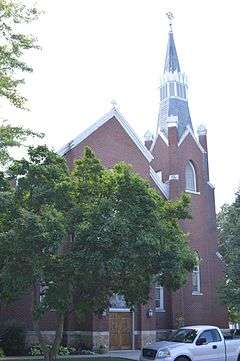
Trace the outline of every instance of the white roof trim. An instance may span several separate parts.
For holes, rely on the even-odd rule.
[[[160,178],[151,166],[150,167],[150,175],[153,180],[158,187],[167,199],[169,199],[169,184],[167,183],[162,182]]]
[[[140,139],[132,128],[119,111],[114,107],[111,111],[107,113],[101,118],[80,134],[70,142],[68,143],[57,152],[61,155],[63,155],[75,147],[79,144],[85,139],[109,120],[115,117],[119,122],[133,141],[137,146],[139,149],[149,162],[151,162],[153,158],[152,154],[150,152],[141,141]]]
[[[150,151],[152,151],[156,143],[158,136],[159,135],[168,147],[168,144],[169,146],[168,139],[162,131],[158,131],[151,146]]]
[[[215,186],[209,181],[206,183],[213,189],[215,189]]]
[[[181,138],[178,143],[178,146],[180,146],[184,141],[189,134],[192,136],[196,143],[202,153],[206,153],[206,152],[202,146],[199,142],[189,125],[188,125],[186,130],[183,134]]]

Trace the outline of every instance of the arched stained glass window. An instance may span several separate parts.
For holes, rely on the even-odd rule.
[[[197,190],[196,173],[193,163],[190,161],[188,161],[188,162],[185,169],[185,173],[186,189],[188,191],[196,192]]]

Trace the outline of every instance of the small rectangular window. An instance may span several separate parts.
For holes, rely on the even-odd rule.
[[[192,274],[192,292],[195,294],[199,294],[201,291],[200,274],[200,270],[199,266],[195,266],[193,271]]]
[[[157,285],[155,288],[155,306],[157,311],[164,311],[164,296],[163,287]]]

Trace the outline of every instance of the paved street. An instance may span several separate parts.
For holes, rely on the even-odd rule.
[[[131,351],[127,350],[125,351],[111,351],[106,355],[109,356],[116,357],[120,357],[129,359],[134,360],[138,360],[140,355],[140,350],[135,350]]]

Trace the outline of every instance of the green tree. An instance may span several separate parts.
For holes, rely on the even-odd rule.
[[[21,95],[18,90],[19,85],[24,83],[24,78],[21,77],[21,73],[29,72],[33,71],[32,67],[24,61],[23,55],[29,50],[38,48],[35,38],[24,31],[24,26],[22,25],[28,24],[37,19],[39,14],[35,7],[30,8],[18,1],[10,0],[0,0],[0,30],[1,34],[0,53],[0,95],[6,98],[15,106],[22,109],[27,99]]]
[[[26,32],[26,24],[29,24],[37,19],[39,15],[38,10],[34,7],[29,7],[18,1],[12,0],[0,0],[0,31],[1,35],[0,46],[0,97],[7,99],[12,105],[23,110],[27,99],[19,93],[19,88],[25,81],[23,74],[33,72],[32,67],[24,61],[24,56],[29,51],[39,48],[35,38]],[[14,146],[20,146],[27,137],[37,135],[28,129],[24,129],[20,127],[13,127],[3,121],[0,125],[0,165],[5,163],[10,160],[9,149]]]
[[[19,127],[15,127],[11,126],[8,122],[4,121],[0,126],[0,166],[5,166],[9,161],[13,160],[10,153],[11,153],[11,149],[18,147],[18,148],[24,145],[26,141],[29,137],[37,137],[42,138],[44,134],[37,133],[25,128]]]
[[[176,289],[184,285],[189,271],[193,268],[196,259],[179,225],[179,220],[188,217],[189,199],[184,195],[178,200],[170,202],[166,201],[126,164],[120,162],[110,170],[104,168],[89,148],[86,148],[83,158],[77,161],[73,170],[69,173],[64,159],[45,147],[29,149],[29,160],[15,161],[9,170],[7,177],[2,176],[0,187],[0,248],[0,288],[2,298],[8,302],[16,300],[33,288],[33,316],[34,324],[46,361],[55,359],[62,337],[64,318],[69,311],[74,309],[78,312],[101,312],[109,306],[109,298],[114,293],[124,295],[129,306],[147,302],[150,288],[154,277],[167,288]],[[55,309],[57,322],[55,339],[50,351],[48,351],[40,329],[39,322],[45,313]],[[44,298],[39,298],[39,289],[42,285],[44,289]],[[13,180],[18,183],[16,187],[12,187]]]
[[[218,216],[218,224],[219,236],[220,252],[222,256],[225,263],[226,269],[225,281],[221,289],[220,293],[222,299],[228,307],[231,315],[236,321],[236,317],[239,317],[240,311],[240,193],[237,193],[236,199],[234,203],[230,205],[224,205],[221,210]]]

